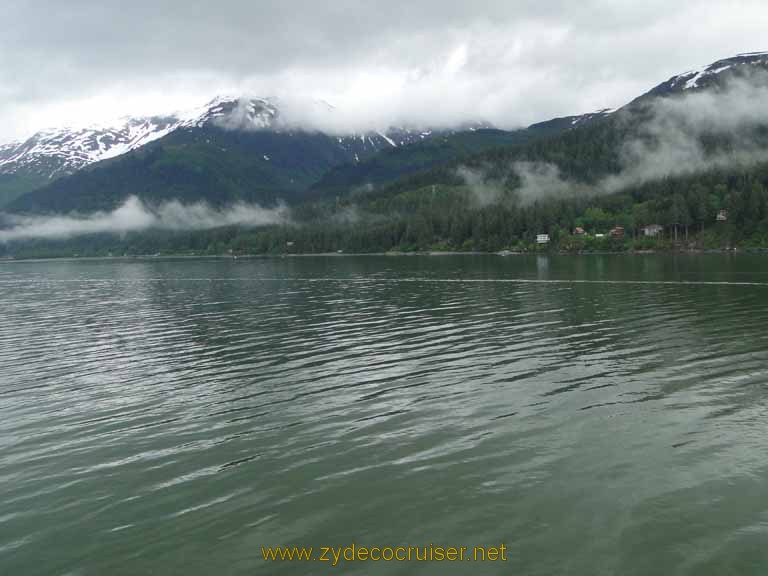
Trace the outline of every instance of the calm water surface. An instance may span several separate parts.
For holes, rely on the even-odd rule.
[[[768,564],[768,256],[701,256],[481,257],[340,257],[261,260],[143,260],[0,263],[0,575],[493,574],[549,575],[766,574]],[[259,550],[265,545],[351,545],[507,546],[507,562],[463,564],[429,563],[266,563]]]

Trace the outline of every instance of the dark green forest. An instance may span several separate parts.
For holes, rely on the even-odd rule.
[[[69,255],[90,256],[156,254],[269,254],[342,252],[351,253],[398,251],[525,251],[536,250],[597,251],[748,248],[768,248],[768,163],[748,169],[722,170],[652,182],[617,194],[586,197],[563,198],[520,204],[511,189],[498,202],[484,206],[474,206],[470,189],[458,182],[410,187],[417,182],[399,183],[382,194],[369,193],[294,207],[292,224],[259,228],[232,227],[192,232],[148,231],[123,235],[84,236],[64,241],[36,240],[2,245],[4,255],[47,257]],[[640,228],[654,223],[664,227],[663,235],[644,238]],[[537,233],[548,233],[552,241],[544,247],[534,244]],[[625,228],[625,238],[612,238],[608,232],[617,225]],[[716,219],[719,210],[727,210],[727,221],[719,223]],[[576,226],[584,228],[586,235],[573,236]],[[451,175],[447,169],[442,176],[447,180]]]

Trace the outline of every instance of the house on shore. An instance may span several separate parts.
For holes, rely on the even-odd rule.
[[[612,238],[616,239],[620,239],[624,238],[625,232],[625,231],[624,227],[619,226],[615,226],[615,227],[611,229],[609,233]]]
[[[656,224],[651,224],[641,228],[641,232],[643,236],[648,237],[656,237],[663,233],[663,226]]]
[[[547,244],[550,242],[550,238],[549,234],[538,234],[536,238],[537,245],[538,244]]]

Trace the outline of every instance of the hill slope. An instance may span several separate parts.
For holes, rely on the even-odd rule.
[[[506,131],[491,129],[473,130],[435,137],[404,147],[383,150],[363,161],[346,164],[333,168],[311,188],[322,195],[339,195],[358,189],[375,187],[387,184],[404,177],[428,170],[455,160],[495,148],[524,145],[535,139],[553,135],[585,125],[608,115],[608,111],[604,110],[595,113],[554,119],[532,125],[525,129]]]

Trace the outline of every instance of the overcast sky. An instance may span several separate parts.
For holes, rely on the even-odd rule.
[[[336,106],[340,123],[351,128],[403,123],[441,125],[482,118],[508,128],[554,117],[619,106],[672,75],[739,53],[768,50],[768,4],[763,0],[473,0],[333,0],[328,2],[289,0],[90,0],[3,0],[0,27],[0,141],[24,137],[43,127],[88,124],[127,114],[149,114],[196,106],[219,93],[275,96],[287,99],[325,99]]]

